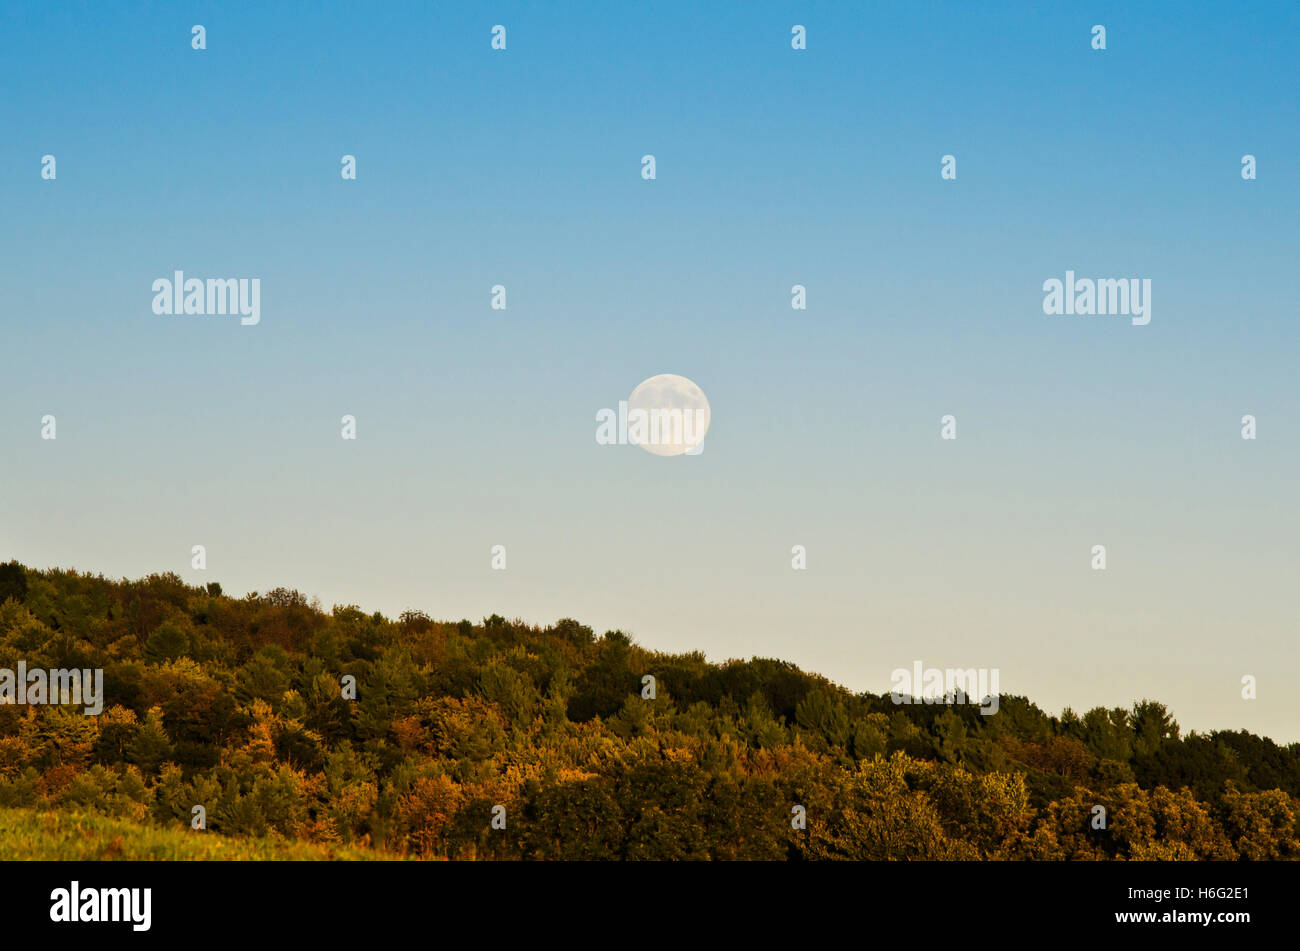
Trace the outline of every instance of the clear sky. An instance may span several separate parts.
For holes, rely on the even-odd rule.
[[[455,618],[499,614],[545,624],[566,615],[662,650],[785,657],[857,690],[887,691],[895,667],[998,667],[1002,690],[1027,695],[1050,711],[1162,699],[1185,729],[1240,728],[1300,741],[1296,571],[1300,560],[1297,233],[1300,208],[1300,4],[911,3],[162,3],[131,5],[4,3],[0,24],[0,558],[133,577],[167,569],[236,594],[285,584],[334,603]],[[703,455],[671,458],[595,442],[596,415],[660,372],[688,376],[708,394],[713,416]],[[179,268],[189,276],[260,278],[262,322],[154,315],[152,283]],[[1085,277],[1151,279],[1152,322],[1044,315],[1042,283],[1070,269]],[[190,569],[192,545],[206,545],[208,570]],[[1241,699],[1241,676],[1258,677],[1258,700]],[[794,283],[807,285],[807,311],[790,308]],[[942,415],[957,417],[957,440],[940,440]],[[490,49],[492,25],[507,27],[507,50]],[[342,415],[357,416],[357,440],[340,438]],[[507,310],[489,307],[492,285],[507,287]],[[807,50],[791,50],[792,25],[807,27]],[[1107,26],[1107,50],[1091,49],[1092,25]],[[942,155],[956,156],[957,180],[940,179]],[[191,49],[191,25],[206,26],[207,50]],[[57,440],[41,440],[43,415],[57,416]],[[356,155],[357,180],[340,177],[342,155]],[[1258,418],[1258,439],[1240,438],[1244,414]],[[807,570],[791,570],[794,544],[807,546]],[[1095,544],[1107,546],[1107,570],[1090,569]],[[1258,180],[1241,179],[1246,153],[1257,156]],[[43,155],[56,156],[57,179],[41,179]],[[657,179],[640,177],[645,153],[656,155]],[[489,566],[496,544],[507,547],[507,570]]]

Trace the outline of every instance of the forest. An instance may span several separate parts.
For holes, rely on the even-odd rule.
[[[13,561],[0,566],[0,668],[103,670],[102,712],[95,716],[69,705],[0,703],[0,829],[25,835],[21,851],[0,833],[0,858],[42,857],[43,828],[67,838],[69,816],[102,823],[161,841],[270,841],[285,855],[472,860],[1275,860],[1300,858],[1300,744],[1283,745],[1245,731],[1183,732],[1163,703],[1139,698],[1131,707],[1048,714],[1024,697],[1002,695],[995,716],[966,704],[895,704],[889,695],[856,694],[782,660],[760,658],[709,663],[702,653],[664,654],[567,618],[545,627],[503,619],[440,621],[413,609],[393,619],[349,604],[327,610],[297,591],[279,588],[234,599],[215,582],[195,588],[172,573],[119,581],[70,570],[33,570]],[[46,857],[60,857],[52,832]]]

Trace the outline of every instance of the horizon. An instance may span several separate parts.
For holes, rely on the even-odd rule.
[[[681,656],[699,653],[706,663],[719,666],[765,660],[792,663],[804,673],[819,677],[855,696],[888,697],[897,691],[889,689],[856,688],[823,671],[806,667],[786,657],[762,655],[715,657],[703,650],[667,651],[641,641],[635,633],[616,627],[599,630],[574,614],[564,615],[549,621],[537,621],[522,617],[507,617],[499,614],[483,615],[477,621],[467,617],[440,617],[417,605],[409,605],[397,611],[370,610],[366,605],[352,602],[332,602],[328,607],[318,594],[283,585],[277,585],[236,593],[227,590],[218,580],[191,582],[174,571],[159,571],[132,578],[57,566],[38,568],[13,558],[32,572],[64,572],[117,584],[137,583],[153,576],[174,575],[188,587],[201,591],[214,582],[220,589],[210,596],[242,600],[254,597],[264,597],[274,591],[283,590],[303,596],[307,608],[330,617],[341,609],[356,608],[368,616],[378,613],[389,623],[400,624],[407,612],[422,615],[435,624],[454,625],[467,621],[479,629],[494,615],[512,626],[523,625],[541,633],[564,620],[572,620],[591,628],[598,639],[614,633],[625,635],[633,645],[647,652],[667,656]],[[1020,697],[1054,720],[1060,722],[1067,711],[1081,716],[1093,708],[1132,710],[1137,704],[1153,701],[1163,704],[1180,728],[1180,736],[1185,739],[1192,734],[1207,736],[1217,732],[1250,732],[1272,741],[1282,748],[1300,744],[1300,740],[1282,738],[1237,726],[1221,725],[1205,729],[1189,728],[1179,719],[1177,710],[1157,696],[1135,696],[1128,701],[1112,704],[1097,703],[1082,707],[1046,708],[1029,692],[998,690],[982,696],[995,698]],[[943,706],[944,699],[923,699],[936,695],[908,690],[902,704],[921,703]],[[919,672],[924,659],[913,662],[918,671],[918,679],[913,684],[919,683]],[[965,702],[979,704],[972,693]],[[995,669],[993,679],[996,684],[998,673]],[[994,702],[992,713],[996,714],[997,706]]]

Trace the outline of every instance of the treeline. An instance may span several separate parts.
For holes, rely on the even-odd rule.
[[[896,705],[888,695],[853,694],[784,661],[765,659],[709,664],[701,654],[671,655],[644,649],[618,630],[597,635],[571,618],[543,628],[497,617],[441,623],[416,610],[391,619],[347,605],[325,612],[298,592],[281,589],[236,599],[167,574],[123,582],[68,571],[33,571],[13,562],[0,567],[0,667],[103,669],[105,708],[99,717],[61,706],[0,704],[0,807],[88,812],[188,830],[196,804],[205,808],[207,835],[254,835],[428,857],[518,859],[1288,859],[1300,857],[1300,743],[1285,747],[1244,731],[1186,735],[1157,701],[1050,717],[1025,698],[1003,695],[996,715],[982,716],[975,705]],[[655,677],[655,699],[642,699],[644,675]]]

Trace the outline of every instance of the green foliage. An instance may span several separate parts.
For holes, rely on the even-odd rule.
[[[144,659],[152,664],[178,659],[186,655],[190,647],[189,635],[178,625],[172,622],[164,622],[149,635],[144,652]]]
[[[239,839],[195,833],[187,829],[166,828],[98,815],[73,812],[35,813],[22,809],[0,808],[0,855],[9,860],[97,861],[102,860],[144,861],[166,860],[275,861],[394,859],[400,857],[367,849],[271,839]]]
[[[12,599],[20,603],[26,601],[28,590],[28,586],[26,569],[16,561],[0,564],[0,605],[7,600]]]
[[[624,631],[595,632],[571,618],[542,628],[492,615],[481,622],[444,622],[412,609],[393,620],[349,604],[324,612],[300,592],[281,588],[235,600],[214,583],[192,588],[172,573],[122,582],[66,571],[32,572],[13,562],[0,567],[0,665],[102,667],[105,710],[94,718],[63,707],[0,704],[0,855],[5,857],[328,858],[395,854],[431,858],[538,859],[1272,859],[1300,857],[1300,747],[1231,731],[1183,736],[1168,709],[1155,701],[1052,718],[1024,697],[1001,696],[997,715],[983,716],[975,705],[895,704],[888,695],[855,694],[784,661],[761,658],[710,663],[700,653],[664,654],[641,647]],[[205,807],[209,827],[199,834],[189,826],[194,805]],[[1106,830],[1090,825],[1097,804],[1108,809]],[[646,673],[657,678],[654,700],[640,694]],[[505,806],[506,829],[490,826],[496,806]],[[344,696],[344,677],[355,679],[355,696]]]

